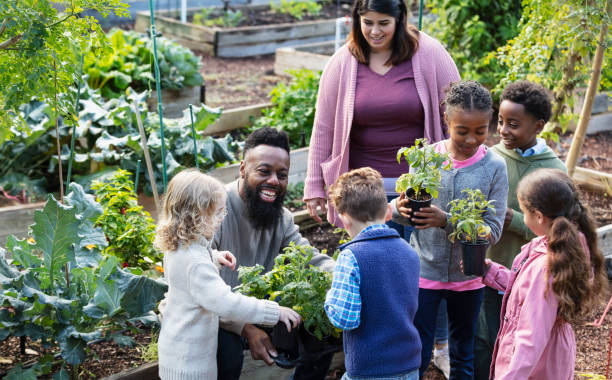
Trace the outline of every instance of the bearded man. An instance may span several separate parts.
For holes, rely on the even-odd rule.
[[[283,207],[283,201],[287,190],[290,161],[289,141],[286,133],[272,128],[262,128],[253,132],[245,142],[243,160],[240,167],[240,178],[226,186],[227,194],[227,215],[213,239],[212,248],[222,251],[230,251],[236,256],[237,266],[251,266],[261,263],[267,272],[273,268],[275,258],[291,242],[301,245],[309,245],[308,241],[301,236],[290,211]],[[263,330],[249,324],[242,326],[233,326],[231,331],[219,328],[219,345],[217,357],[219,380],[238,380],[242,368],[244,341],[248,342],[252,357],[257,360],[263,360],[269,365],[274,363],[273,358],[276,352],[267,334]],[[333,355],[329,354],[314,363],[302,364],[298,365],[293,375],[293,380],[324,379]],[[328,271],[332,271],[335,263],[330,257],[317,253],[310,263]],[[240,284],[237,270],[232,271],[228,268],[223,268],[220,273],[225,282],[233,287]]]

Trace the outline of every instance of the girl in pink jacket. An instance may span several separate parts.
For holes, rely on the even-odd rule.
[[[573,379],[576,345],[573,331],[570,322],[580,319],[598,299],[606,283],[603,267],[603,257],[597,246],[597,236],[590,212],[580,203],[574,182],[563,172],[556,169],[541,169],[528,174],[519,184],[517,195],[526,225],[538,236],[523,246],[521,252],[515,259],[511,270],[487,259],[488,269],[482,281],[487,285],[504,292],[502,305],[500,330],[495,345],[490,377],[496,380],[555,379],[560,380]]]

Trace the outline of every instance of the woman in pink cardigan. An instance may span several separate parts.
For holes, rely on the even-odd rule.
[[[521,253],[515,258],[511,270],[488,260],[489,268],[483,280],[486,285],[504,292],[501,313],[502,319],[494,350],[490,378],[497,380],[538,380],[543,379],[570,380],[574,378],[574,367],[576,348],[574,335],[570,322],[577,320],[590,310],[600,295],[607,281],[603,267],[604,260],[597,246],[597,235],[591,216],[581,203],[572,180],[559,169],[540,169],[529,174],[520,182],[517,192],[520,207],[524,214],[525,224],[538,236],[521,248]]]
[[[441,44],[436,40],[408,24],[405,0],[355,0],[352,13],[353,25],[346,44],[333,55],[324,70],[321,78],[313,130],[309,151],[309,159],[304,195],[310,215],[320,223],[317,208],[326,211],[326,190],[340,175],[351,169],[369,166],[382,173],[388,195],[395,198],[395,179],[407,171],[409,166],[397,164],[396,153],[400,147],[413,145],[415,139],[425,137],[432,143],[448,137],[443,121],[440,103],[444,96],[444,89],[452,82],[460,79],[455,63]],[[342,225],[334,209],[330,205],[327,219],[334,225]],[[403,232],[403,226],[393,226],[406,239],[411,231]]]

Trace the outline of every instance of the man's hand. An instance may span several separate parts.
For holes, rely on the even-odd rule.
[[[507,208],[504,220],[503,228],[504,230],[508,228],[508,227],[511,223],[513,217],[514,211],[512,208]]]
[[[446,213],[439,208],[435,206],[428,207],[422,208],[421,207],[420,211],[412,213],[414,216],[412,220],[415,225],[415,229],[424,229],[434,227],[443,227],[447,225],[447,220]]]
[[[243,329],[241,335],[248,340],[250,350],[252,358],[256,360],[263,360],[268,365],[274,364],[273,357],[277,357],[277,352],[273,346],[267,333],[251,324],[246,324]]]
[[[315,222],[322,223],[322,219],[320,217],[318,211],[319,206],[322,213],[326,214],[327,212],[325,199],[321,198],[315,198],[311,199],[305,200],[308,212]]]

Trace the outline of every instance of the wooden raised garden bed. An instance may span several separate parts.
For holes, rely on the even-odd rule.
[[[335,18],[309,21],[298,21],[287,23],[227,28],[209,27],[187,23],[183,24],[178,19],[171,17],[177,12],[160,11],[155,14],[155,23],[157,31],[191,49],[205,52],[220,57],[246,57],[274,53],[277,48],[285,46],[290,46],[332,40],[335,35]],[[145,32],[150,29],[150,12],[138,12],[136,16],[135,29],[140,32]],[[269,9],[268,5],[247,5],[232,7],[246,14],[253,10],[264,10]],[[188,9],[187,18],[191,21],[194,13],[199,12],[199,9]]]
[[[197,106],[201,103],[205,103],[205,85],[200,86],[185,88],[178,90],[170,90],[168,89],[162,90],[162,94],[163,116],[170,118],[179,118],[183,116],[183,111],[188,108],[190,103]],[[157,93],[153,90],[147,100],[147,105],[150,111],[157,112]]]
[[[334,52],[335,45],[335,41],[327,41],[323,42],[313,43],[290,47],[283,47],[276,49],[274,67],[274,73],[277,75],[288,75],[288,70],[305,69],[316,71],[322,71]]]

